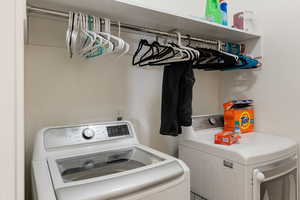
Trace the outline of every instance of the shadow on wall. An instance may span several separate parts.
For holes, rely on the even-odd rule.
[[[253,70],[252,71],[248,70],[240,70],[238,71],[224,72],[222,76],[223,76],[223,80],[221,83],[221,89],[220,102],[222,103],[233,100],[240,99],[253,99],[253,95],[252,95],[251,91],[255,84],[257,80],[257,72]]]
[[[176,139],[170,138],[165,137],[160,135],[159,131],[160,127],[161,105],[162,81],[163,73],[163,69],[162,67],[151,69],[152,70],[140,69],[135,67],[129,66],[129,69],[127,73],[127,87],[126,91],[129,91],[126,95],[127,100],[126,101],[127,105],[125,106],[128,114],[124,118],[133,122],[138,138],[141,143],[152,147],[163,152],[173,155],[176,150]]]

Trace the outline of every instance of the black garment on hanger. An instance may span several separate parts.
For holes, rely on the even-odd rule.
[[[162,135],[177,136],[182,133],[181,126],[192,126],[192,106],[193,88],[195,80],[194,74],[191,62],[178,62],[165,66],[164,70],[163,83],[162,94],[161,121],[161,125],[160,132]]]

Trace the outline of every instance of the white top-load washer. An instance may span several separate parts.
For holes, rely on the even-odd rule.
[[[203,116],[193,117],[193,127],[184,129],[184,133],[180,140],[179,151],[179,158],[183,160],[187,164],[191,171],[191,189],[194,197],[199,197],[210,200],[298,200],[298,147],[297,143],[287,138],[258,132],[243,134],[239,143],[229,146],[214,144],[214,135],[223,130],[222,116],[217,115],[215,116]]]
[[[169,199],[176,200],[189,200],[190,196],[190,189],[189,170],[183,162],[167,155],[142,145],[138,141],[131,122],[122,121],[114,122],[89,124],[70,126],[45,128],[39,132],[36,140],[32,164],[32,176],[34,200],[88,200],[119,199],[134,200],[132,199],[155,200]]]

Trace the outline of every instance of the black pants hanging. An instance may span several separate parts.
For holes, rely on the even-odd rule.
[[[163,83],[162,94],[162,99],[161,124],[160,133],[163,135],[178,136],[181,132],[181,126],[192,126],[192,106],[193,88],[195,80],[193,71],[192,66],[189,62],[182,62],[180,63],[176,63],[165,66],[164,71]]]

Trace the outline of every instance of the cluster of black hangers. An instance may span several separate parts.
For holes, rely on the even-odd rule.
[[[240,55],[236,55],[223,51],[220,44],[219,44],[217,49],[192,46],[190,41],[186,46],[181,43],[181,34],[177,31],[178,39],[177,43],[173,42],[166,42],[162,44],[157,41],[150,43],[147,40],[143,39],[140,41],[137,49],[133,56],[132,64],[142,67],[147,66],[157,66],[168,65],[173,63],[184,62],[190,62],[194,69],[199,69],[209,71],[219,70],[223,71],[241,69],[251,69],[259,67],[260,65],[259,61],[246,56]]]

